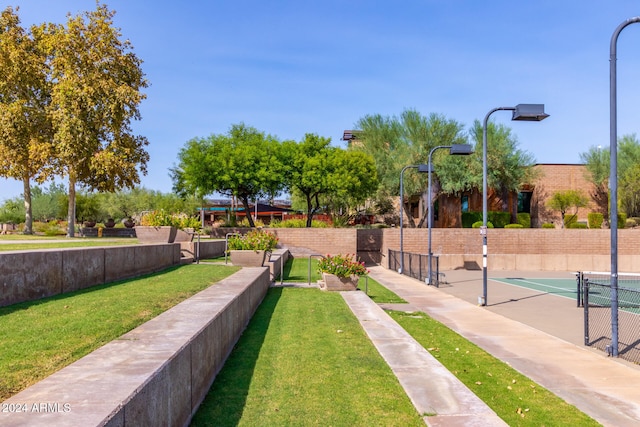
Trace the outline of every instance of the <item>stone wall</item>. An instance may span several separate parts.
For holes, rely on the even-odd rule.
[[[38,299],[54,295],[73,291],[117,280],[160,271],[170,266],[180,264],[180,244],[166,244],[164,245],[144,245],[55,249],[48,250],[13,251],[0,252],[0,273],[2,288],[0,296],[0,307],[20,302]]]
[[[244,268],[133,330],[3,402],[7,408],[19,408],[23,411],[0,411],[0,426],[107,426],[111,427],[140,426],[182,426],[188,424],[249,321],[266,294],[270,283],[267,268]]]

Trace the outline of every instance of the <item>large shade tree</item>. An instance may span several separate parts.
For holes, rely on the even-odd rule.
[[[370,197],[375,191],[377,187],[377,178],[374,159],[366,153],[346,151],[338,147],[331,146],[331,139],[308,133],[301,142],[285,141],[282,148],[282,157],[285,168],[285,177],[287,188],[291,190],[294,196],[303,198],[307,215],[306,227],[311,227],[314,215],[320,211],[341,208],[348,210]]]
[[[508,196],[518,192],[524,184],[532,184],[537,177],[536,171],[532,167],[535,162],[534,156],[530,153],[519,148],[516,136],[512,134],[511,129],[506,126],[489,122],[487,126],[487,182],[488,188],[493,189],[502,204],[502,211],[508,211],[512,213],[511,221],[516,223],[517,205],[517,198]],[[470,135],[475,144],[475,155],[469,169],[475,188],[482,189],[482,176],[483,127],[480,121],[476,120],[470,130]]]
[[[195,195],[200,198],[217,192],[230,197],[235,197],[240,200],[247,214],[247,218],[251,227],[255,226],[251,213],[249,202],[260,198],[271,197],[284,188],[284,183],[280,153],[280,144],[275,137],[263,133],[254,128],[241,123],[232,126],[227,134],[214,134],[206,138],[195,138],[187,142],[178,154],[179,162],[177,166],[171,169],[174,190],[184,195]]]
[[[54,133],[53,140],[56,146],[56,165],[58,172],[67,177],[69,190],[68,221],[68,236],[74,235],[76,185],[80,184],[90,190],[113,191],[123,188],[131,188],[140,182],[139,173],[145,174],[149,156],[145,148],[148,142],[145,137],[134,134],[131,128],[131,121],[141,119],[138,106],[146,96],[140,91],[148,85],[141,68],[142,61],[132,52],[132,46],[129,40],[123,40],[119,29],[114,26],[113,19],[115,13],[102,4],[97,4],[96,10],[75,16],[69,16],[66,25],[44,24],[41,29],[49,57],[49,65],[51,72],[51,99],[48,111]]]
[[[379,182],[378,196],[380,199],[399,196],[401,170],[406,166],[428,163],[429,153],[435,146],[465,143],[466,139],[463,134],[463,126],[457,122],[435,113],[425,116],[414,110],[409,109],[402,112],[400,116],[383,116],[379,114],[363,116],[357,123],[357,138],[352,145],[354,149],[362,150],[372,155],[375,160]],[[421,174],[404,172],[403,177],[403,191],[405,212],[410,212],[409,195],[423,193],[427,187],[427,177]],[[427,196],[427,203],[437,197],[437,190]],[[414,219],[410,214],[407,219],[410,227],[416,227]],[[431,178],[447,179],[447,175],[437,173]],[[425,210],[418,225],[425,224],[427,211]],[[441,155],[435,155],[434,165],[443,161]]]
[[[50,175],[52,161],[54,157],[54,147],[51,140],[51,127],[47,117],[47,109],[50,102],[50,85],[47,72],[46,55],[42,48],[39,31],[35,27],[30,33],[21,27],[19,17],[9,6],[0,14],[0,153],[0,176],[22,181],[25,216],[24,234],[32,234],[33,211],[32,207],[31,180],[41,182]]]

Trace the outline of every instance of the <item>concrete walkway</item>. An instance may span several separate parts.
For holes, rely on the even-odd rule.
[[[421,311],[451,328],[489,353],[509,364],[523,374],[567,401],[606,426],[640,426],[640,368],[619,359],[608,358],[604,353],[580,345],[583,333],[575,326],[581,322],[582,311],[575,308],[575,301],[502,284],[489,280],[490,290],[487,307],[477,307],[477,297],[482,291],[482,272],[458,270],[446,273],[448,285],[438,288],[427,286],[422,282],[380,267],[372,267],[370,276],[406,300],[410,304],[386,305],[382,307],[406,311]],[[409,396],[423,394],[440,379],[446,387],[448,377],[438,368],[430,371],[430,382],[418,381],[402,383]],[[363,323],[363,316],[374,317],[371,310],[362,312],[353,310]],[[500,425],[483,423],[456,423],[452,418],[447,425]],[[516,277],[534,277],[534,273],[516,272]],[[510,272],[498,272],[500,277],[509,277]],[[570,273],[552,273],[554,277]],[[468,398],[463,394],[460,401],[464,401]],[[382,355],[381,346],[374,341]]]

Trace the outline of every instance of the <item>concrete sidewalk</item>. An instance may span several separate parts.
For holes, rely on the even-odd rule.
[[[576,308],[575,301],[502,284],[489,280],[488,307],[477,307],[477,298],[482,288],[482,271],[457,270],[446,273],[448,285],[438,288],[427,286],[422,282],[380,267],[372,267],[370,276],[410,303],[382,307],[406,311],[421,311],[451,328],[486,351],[508,364],[606,426],[638,426],[640,421],[640,368],[619,359],[608,358],[604,353],[582,346],[582,310]],[[541,273],[506,272],[497,272],[499,277],[531,277]],[[559,277],[570,273],[542,273],[548,277]]]

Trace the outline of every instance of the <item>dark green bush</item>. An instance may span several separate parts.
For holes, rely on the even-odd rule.
[[[497,212],[491,211],[493,212],[488,212],[488,221],[494,224],[495,228],[503,228],[510,223],[511,218],[511,214],[508,212]]]
[[[462,212],[462,224],[463,228],[472,228],[474,223],[478,222],[478,221],[482,222],[483,218],[482,217],[482,212]]]
[[[602,228],[602,224],[604,219],[604,217],[602,213],[594,212],[590,212],[588,215],[588,222],[589,228],[594,229],[598,229]]]

